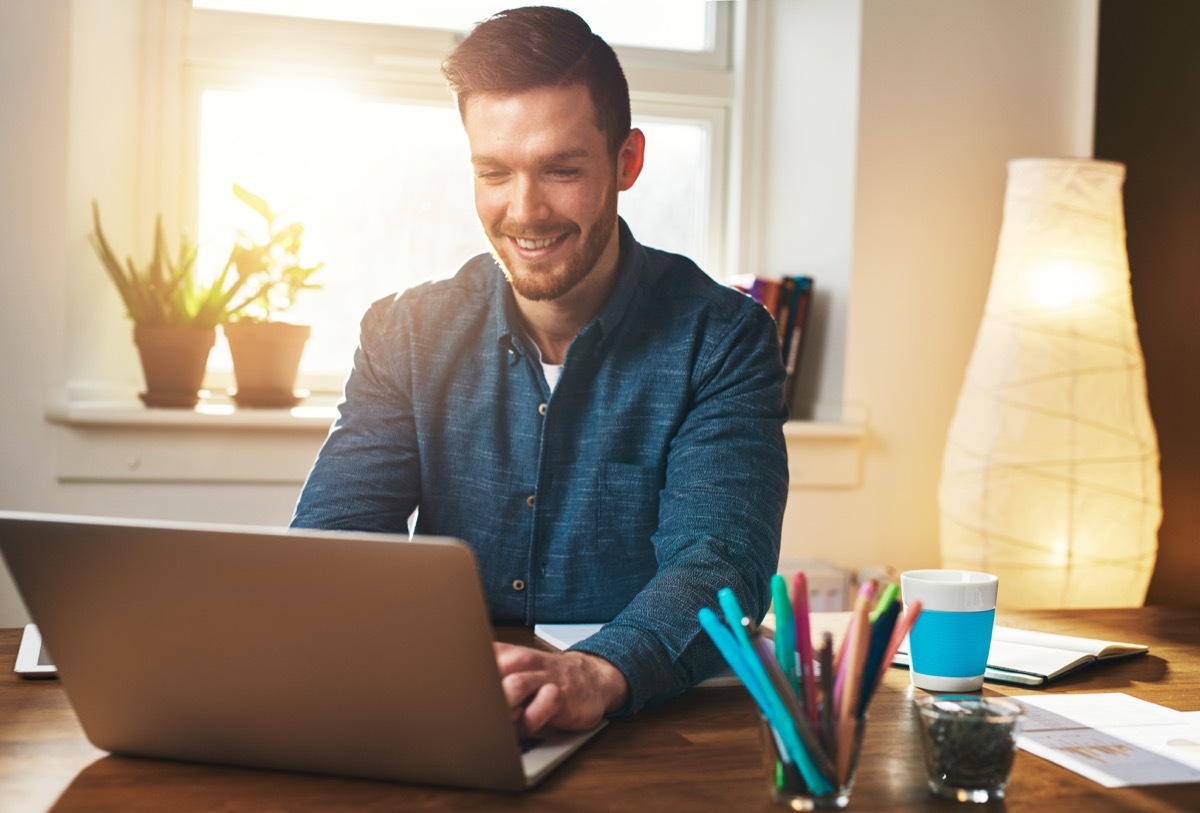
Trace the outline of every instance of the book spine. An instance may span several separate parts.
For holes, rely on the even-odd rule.
[[[812,302],[813,290],[813,279],[807,276],[794,277],[794,286],[789,333],[786,340],[785,365],[786,376],[785,383],[786,397],[790,405],[794,392],[796,379],[798,375],[807,323]]]

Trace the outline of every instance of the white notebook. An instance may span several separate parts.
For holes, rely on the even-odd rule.
[[[535,636],[559,650],[565,650],[600,630],[602,623],[589,623],[587,624],[535,624],[534,629]],[[722,672],[698,684],[699,687],[731,686],[741,686],[740,680],[726,667]]]
[[[984,679],[993,681],[1036,686],[1097,662],[1148,653],[1148,646],[1139,644],[1078,637],[1007,627],[996,625],[994,630]],[[893,665],[909,665],[908,644],[907,638],[894,656]]]

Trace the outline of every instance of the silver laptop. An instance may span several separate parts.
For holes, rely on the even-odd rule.
[[[520,741],[510,720],[493,654],[492,633],[471,549],[456,540],[342,532],[321,532],[0,512],[0,549],[85,732],[96,747],[118,754],[498,790],[520,790],[534,785],[596,732],[549,732],[533,743]]]

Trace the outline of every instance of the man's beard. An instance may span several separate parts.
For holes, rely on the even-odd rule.
[[[533,262],[506,257],[507,252],[500,249],[499,245],[506,245],[504,237],[494,238],[489,234],[493,255],[516,293],[528,301],[548,301],[557,299],[567,294],[589,275],[598,262],[615,230],[617,219],[615,183],[609,189],[600,217],[594,222],[585,240],[573,254],[567,258]],[[519,234],[535,240],[538,235],[524,233],[518,229],[510,229],[502,223],[495,228],[496,235]],[[554,269],[552,263],[562,263],[561,267]]]

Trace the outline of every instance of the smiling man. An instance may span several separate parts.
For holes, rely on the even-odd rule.
[[[469,140],[477,212],[494,252],[469,260],[452,279],[420,285],[374,304],[363,319],[361,338],[338,416],[301,494],[293,525],[403,533],[416,510],[416,533],[459,537],[473,547],[493,620],[498,623],[606,622],[600,631],[563,654],[497,644],[496,656],[515,723],[526,735],[547,726],[576,730],[666,699],[717,671],[720,658],[696,622],[699,608],[713,605],[718,588],[731,587],[751,615],[761,618],[768,603],[767,581],[776,568],[787,485],[782,367],[776,328],[765,310],[743,295],[710,279],[689,259],[640,245],[618,214],[618,196],[637,181],[646,152],[645,136],[630,125],[628,88],[615,52],[575,14],[554,8],[521,8],[496,14],[476,27],[443,65]]]

